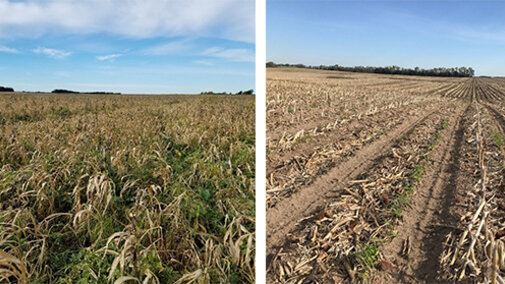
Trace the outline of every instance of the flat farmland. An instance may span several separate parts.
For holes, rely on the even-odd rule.
[[[374,283],[467,282],[503,281],[505,274],[505,183],[504,176],[505,78],[460,78],[369,74],[290,68],[267,68],[267,278],[271,283],[334,283],[370,281]]]
[[[29,283],[248,283],[254,282],[255,232],[254,206],[255,140],[254,127],[255,101],[253,96],[150,96],[0,93],[0,282]]]

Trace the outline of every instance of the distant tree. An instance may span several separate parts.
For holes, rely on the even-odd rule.
[[[473,77],[475,73],[474,69],[470,67],[468,69],[468,74],[471,76],[469,77]]]
[[[266,63],[266,67],[269,68],[277,67],[277,65],[273,62],[271,61]]]
[[[474,70],[470,67],[454,67],[450,68],[440,67],[429,69],[422,69],[419,67],[415,67],[414,69],[408,68],[403,68],[395,65],[391,66],[381,67],[364,66],[346,67],[336,64],[332,66],[318,65],[320,66],[309,66],[305,68],[328,70],[332,70],[348,72],[376,73],[385,74],[413,75],[424,76],[432,76],[455,77],[474,77]],[[299,65],[277,64],[277,66],[289,66],[300,67]]]
[[[85,94],[104,95],[121,95],[120,91],[116,93],[112,92],[97,91],[87,92],[80,92],[63,89],[56,89],[51,92],[53,93],[57,93],[76,94]]]
[[[14,92],[14,89],[9,87],[4,87],[0,86],[0,92]]]
[[[51,92],[53,93],[65,93],[78,94],[79,92],[72,91],[63,89],[56,89]]]
[[[442,67],[438,67],[430,69],[423,69],[419,67],[411,68],[403,68],[395,65],[383,67],[361,66],[347,67],[336,64],[331,66],[322,65],[316,66],[306,66],[302,64],[287,64],[268,62],[266,67],[287,67],[306,68],[326,70],[332,70],[348,72],[378,73],[383,74],[415,75],[422,76],[431,76],[454,77],[473,77],[475,74],[474,70],[470,67],[454,67],[450,68]]]
[[[84,92],[85,94],[89,94],[106,95],[121,95],[121,93],[119,92],[108,92],[98,91],[95,91],[91,92]]]

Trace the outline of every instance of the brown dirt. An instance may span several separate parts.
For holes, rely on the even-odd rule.
[[[468,113],[469,105],[465,112],[461,111],[449,120],[449,128],[443,134],[439,145],[432,156],[433,162],[428,168],[421,182],[416,188],[415,194],[411,198],[410,208],[404,213],[402,222],[396,228],[398,234],[393,241],[381,249],[384,262],[393,264],[394,269],[377,271],[373,278],[373,283],[383,283],[387,282],[400,283],[418,283],[422,280],[426,283],[436,283],[443,282],[438,278],[439,264],[438,260],[443,250],[443,243],[446,236],[457,224],[457,219],[454,214],[458,192],[465,189],[469,185],[460,175],[459,165],[462,156],[461,152],[465,126],[464,120]],[[406,256],[403,252],[407,240],[411,251]]]
[[[375,142],[365,147],[349,160],[332,169],[325,175],[320,177],[309,186],[299,191],[286,200],[269,209],[267,213],[267,268],[272,258],[285,239],[285,237],[295,226],[297,221],[312,214],[319,208],[324,205],[331,196],[334,189],[342,186],[354,178],[370,166],[378,158],[394,144],[396,138],[401,137],[426,117],[442,107],[439,105],[425,110],[418,116],[412,117],[398,127]]]

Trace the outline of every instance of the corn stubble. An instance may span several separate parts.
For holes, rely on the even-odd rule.
[[[491,115],[492,110],[503,113],[504,108],[500,106],[491,107],[487,104],[474,106],[472,119],[472,123],[467,132],[467,143],[471,145],[473,149],[471,161],[476,169],[473,173],[479,178],[477,183],[463,196],[463,201],[466,211],[459,219],[462,230],[448,234],[444,244],[445,250],[441,258],[441,264],[448,279],[455,282],[472,280],[484,283],[504,283],[503,271],[505,270],[505,244],[503,223],[505,204],[503,200],[504,176],[504,154],[503,145],[492,138],[497,136],[501,137],[500,126],[495,125]]]
[[[254,210],[254,97],[199,96],[195,97],[173,96],[148,97],[140,96],[40,95],[0,95],[0,282],[27,283],[203,283],[217,282],[240,283],[254,282],[255,227]]]
[[[273,241],[267,244],[267,276],[271,283],[462,283],[505,283],[505,163],[504,137],[505,129],[505,81],[501,78],[448,78],[362,74],[291,68],[267,68],[267,229]]]
[[[267,84],[267,154],[269,163],[267,163],[267,207],[269,208],[298,191],[300,187],[312,183],[314,179],[364,146],[369,144],[393,129],[407,118],[413,116],[412,111],[422,110],[433,104],[442,104],[448,100],[437,95],[446,88],[456,86],[460,79],[435,78],[411,80],[398,80],[392,76],[379,77],[373,74],[348,74],[336,80],[331,76],[332,72],[310,72],[278,68],[268,69]],[[310,153],[302,148],[313,149]],[[324,144],[320,143],[326,137],[332,137],[326,139]]]

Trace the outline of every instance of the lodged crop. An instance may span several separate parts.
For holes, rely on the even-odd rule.
[[[95,95],[11,94],[0,96],[0,282],[27,283],[217,283],[250,283],[254,281],[255,230],[254,193],[255,162],[254,98],[250,96],[129,96]]]

